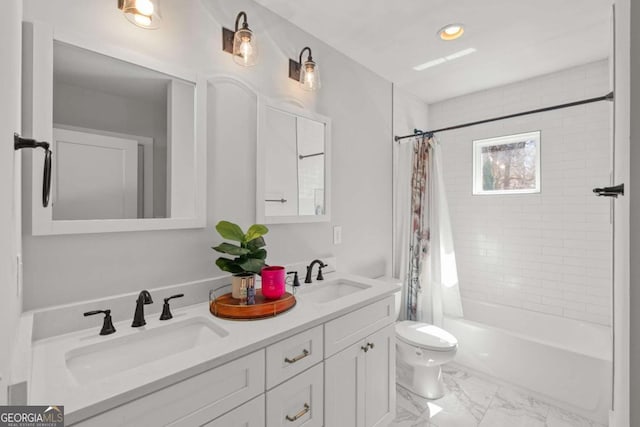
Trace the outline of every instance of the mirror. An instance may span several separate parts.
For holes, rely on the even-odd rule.
[[[266,224],[330,221],[330,119],[315,113],[295,107],[279,105],[263,100],[259,106],[259,115],[257,171],[257,221]]]
[[[55,234],[201,227],[205,225],[204,212],[205,151],[204,136],[204,84],[196,84],[197,78],[186,73],[175,73],[174,66],[166,66],[171,72],[162,71],[163,65],[154,62],[153,68],[142,58],[135,57],[129,52],[103,52],[65,40],[54,40],[51,31],[33,31],[31,38],[26,36],[26,44],[31,43],[25,63],[25,83],[34,87],[32,99],[25,100],[26,108],[32,108],[33,132],[42,131],[39,139],[51,141],[53,174],[50,207],[46,208],[33,204],[33,234]],[[33,169],[32,186],[38,185],[37,169]],[[37,114],[42,107],[44,115]]]
[[[53,220],[78,220],[168,217],[167,196],[167,160],[169,100],[171,91],[182,90],[192,105],[195,94],[195,85],[146,68],[74,46],[54,41],[53,70],[53,143],[55,178],[53,185]]]

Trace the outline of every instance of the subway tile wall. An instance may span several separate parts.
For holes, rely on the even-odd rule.
[[[501,121],[437,134],[442,146],[445,184],[448,194],[462,297],[518,307],[529,310],[606,325],[611,325],[612,261],[612,226],[610,222],[610,199],[593,196],[592,188],[609,185],[611,164],[612,102],[600,102]],[[603,95],[609,92],[609,67],[607,59],[552,74],[429,105],[429,121],[432,129]],[[537,130],[541,130],[541,192],[537,194],[472,196],[472,140]]]

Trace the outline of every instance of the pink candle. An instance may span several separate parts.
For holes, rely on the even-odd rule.
[[[285,267],[281,266],[268,266],[270,267],[265,267],[261,270],[262,284],[262,294],[267,299],[279,299],[285,292]]]

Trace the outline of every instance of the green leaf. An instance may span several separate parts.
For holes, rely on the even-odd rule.
[[[259,249],[255,251],[250,252],[252,253],[247,254],[248,257],[252,259],[256,259],[265,260],[267,256],[267,251],[264,249]]]
[[[246,255],[252,252],[248,249],[240,247],[240,246],[225,242],[213,248],[215,250],[219,252],[224,253],[231,255],[237,256]]]
[[[245,242],[249,242],[262,236],[268,233],[269,229],[265,226],[260,224],[253,224],[248,230],[245,236]]]
[[[245,236],[241,228],[236,224],[226,221],[221,221],[216,225],[216,229],[223,238],[233,240],[233,241],[244,242]]]
[[[226,258],[221,257],[216,260],[216,265],[222,270],[233,274],[240,273],[244,271],[244,269],[234,261]]]
[[[263,260],[250,258],[245,261],[239,264],[241,268],[248,272],[252,272],[258,274],[260,273],[262,268],[264,267],[265,263]]]
[[[252,240],[247,243],[246,246],[249,250],[254,251],[258,250],[258,249],[263,247],[267,245],[262,237],[258,237],[258,238]]]

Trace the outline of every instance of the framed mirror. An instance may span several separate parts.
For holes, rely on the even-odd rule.
[[[206,84],[193,74],[126,51],[98,49],[54,34],[53,29],[43,24],[25,24],[23,80],[25,86],[24,113],[24,133],[36,139],[51,142],[52,156],[51,202],[47,208],[35,202],[42,180],[41,153],[31,152],[31,189],[32,231],[33,235],[89,233],[205,227],[206,157],[205,128]]]
[[[330,118],[294,106],[275,103],[261,98],[258,108],[257,191],[256,190],[257,222],[269,224],[286,223],[321,222],[330,220],[331,204],[331,123]]]

